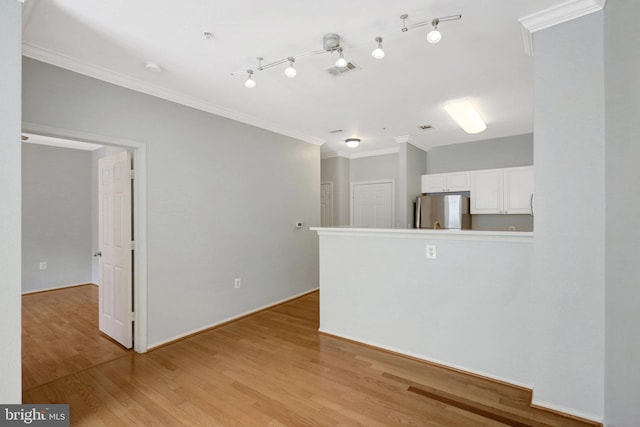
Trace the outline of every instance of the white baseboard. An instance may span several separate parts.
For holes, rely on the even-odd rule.
[[[583,419],[601,423],[605,425],[602,417],[598,417],[592,414],[586,413],[551,403],[543,401],[537,400],[534,397],[532,400],[532,405],[539,408],[546,409],[553,411],[559,412],[581,418]]]
[[[147,346],[147,351],[150,351],[154,349],[179,340],[185,337],[214,328],[218,326],[247,316],[296,299],[311,293],[315,292],[320,288],[314,288],[312,289],[260,307],[253,310],[236,315],[205,326],[188,331],[165,340],[154,343]]]
[[[83,283],[71,284],[67,285],[57,286],[28,291],[24,292],[22,292],[22,295],[25,295],[37,293],[51,291],[68,288],[80,286],[89,285],[99,286],[98,284],[90,282],[85,282]]]

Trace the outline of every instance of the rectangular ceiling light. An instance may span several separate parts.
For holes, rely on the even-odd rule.
[[[473,134],[481,132],[485,130],[487,126],[473,106],[470,101],[466,100],[458,101],[451,102],[445,105],[445,109],[458,124],[462,127],[464,131],[470,134]]]

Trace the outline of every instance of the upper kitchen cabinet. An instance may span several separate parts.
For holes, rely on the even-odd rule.
[[[470,177],[471,214],[531,214],[531,206],[533,194],[533,166],[472,171]]]
[[[422,175],[422,193],[432,193],[451,192],[470,191],[469,181],[470,177],[470,172],[455,172],[453,173],[432,174]]]

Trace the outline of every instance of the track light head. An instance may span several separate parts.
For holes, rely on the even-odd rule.
[[[336,50],[339,52],[339,57],[337,61],[335,63],[336,67],[342,68],[346,67],[348,63],[344,57],[343,52],[341,47]]]
[[[295,69],[293,63],[294,65],[295,59],[292,57],[288,57],[289,65],[285,70],[284,72],[286,76],[292,78],[296,76],[297,75],[297,71]]]
[[[250,89],[255,87],[256,86],[256,82],[254,81],[252,77],[253,73],[253,70],[247,70],[248,77],[246,81],[245,82],[245,87]]]
[[[372,56],[376,59],[383,59],[385,55],[382,45],[383,38],[379,36],[374,39],[378,43],[378,47],[372,51]]]
[[[437,27],[439,23],[439,19],[434,19],[432,22],[433,29],[427,34],[427,40],[428,42],[433,44],[437,43],[441,40],[442,36],[440,32]]]

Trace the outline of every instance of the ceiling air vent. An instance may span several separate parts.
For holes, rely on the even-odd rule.
[[[330,74],[335,77],[343,75],[351,72],[356,71],[361,69],[360,67],[350,62],[348,62],[346,67],[340,67],[334,66],[327,69],[326,71]]]
[[[335,129],[337,130],[333,130],[329,131],[330,134],[334,134],[341,133],[344,131],[341,129]]]
[[[418,127],[422,130],[430,130],[434,129],[432,125],[421,125]]]

